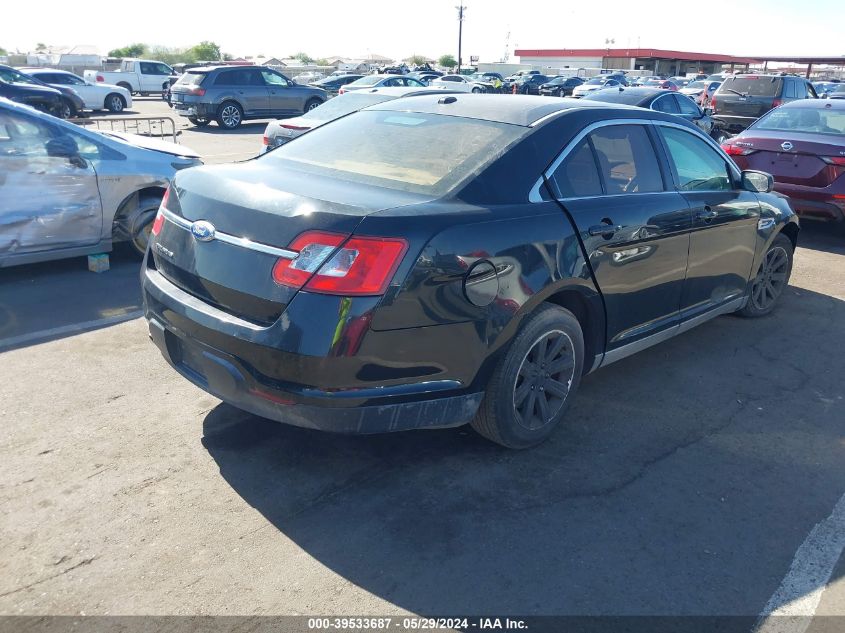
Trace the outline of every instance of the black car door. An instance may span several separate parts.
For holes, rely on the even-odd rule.
[[[687,262],[691,217],[689,207],[682,195],[675,191],[657,157],[653,138],[645,125],[609,122],[591,132],[571,147],[563,161],[550,178],[554,193],[576,225],[596,282],[604,298],[607,317],[607,361],[635,352],[638,342],[649,343],[669,336],[679,323],[679,309]]]
[[[755,194],[741,189],[739,185],[739,174],[723,155],[706,140],[691,130],[660,124],[657,128],[664,143],[677,189],[689,203],[692,213],[693,224],[690,238],[687,277],[681,301],[681,319],[687,320],[715,308],[740,301],[745,294],[755,252],[759,214],[759,202]]]

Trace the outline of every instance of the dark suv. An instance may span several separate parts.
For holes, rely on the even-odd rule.
[[[47,85],[36,79],[28,76],[8,66],[0,65],[0,97],[4,97],[16,102],[30,106],[46,113],[61,117],[63,113],[64,100],[60,91]]]
[[[739,133],[760,117],[781,104],[800,99],[817,98],[815,90],[810,82],[798,76],[782,75],[738,75],[727,77],[712,98],[711,106],[714,110],[715,119],[726,132]]]
[[[263,66],[217,66],[192,69],[184,74],[171,88],[171,104],[177,113],[188,118],[194,125],[204,126],[214,120],[224,129],[235,129],[245,120],[300,115],[322,104],[328,97],[327,92],[320,88],[298,85],[277,71]]]

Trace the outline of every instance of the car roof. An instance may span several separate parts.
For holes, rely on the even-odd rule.
[[[391,110],[455,116],[523,126],[529,126],[546,117],[567,110],[609,109],[613,108],[642,111],[641,109],[623,105],[555,97],[543,97],[526,95],[480,94],[459,93],[448,96],[448,103],[440,103],[444,96],[440,94],[432,94],[394,100],[371,106],[366,110]]]
[[[405,86],[393,87],[380,86],[367,90],[367,89],[351,91],[341,96],[345,99],[347,95],[358,95],[381,94],[397,98],[401,97],[428,94],[436,94],[440,95],[447,94],[466,94],[451,90],[447,87],[409,87]]]
[[[660,88],[638,87],[631,87],[627,88],[617,89],[614,88],[593,92],[583,98],[592,101],[602,101],[606,103],[615,103],[633,105],[639,104],[649,99],[660,95],[671,94],[671,92]]]

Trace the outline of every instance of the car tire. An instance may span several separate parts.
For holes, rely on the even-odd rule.
[[[307,101],[302,112],[306,113],[320,106],[324,102],[318,98],[312,98]]]
[[[130,243],[134,252],[142,258],[145,254],[148,245],[152,227],[154,221],[161,203],[161,198],[151,197],[144,197],[139,202],[139,210],[134,217],[134,223],[130,230]]]
[[[487,385],[481,405],[471,425],[481,435],[508,448],[521,449],[536,445],[548,438],[563,418],[577,390],[583,369],[584,355],[583,333],[578,321],[570,311],[552,304],[543,304],[524,324],[497,365]]]
[[[227,101],[219,106],[216,120],[219,126],[224,129],[233,130],[239,127],[243,120],[243,111],[240,105],[233,101]]]
[[[737,313],[742,316],[752,318],[762,317],[772,312],[787,286],[792,271],[794,250],[792,242],[788,237],[782,234],[778,234],[769,246],[764,255],[757,273],[749,284],[747,304]]]
[[[115,93],[110,93],[106,98],[104,104],[107,110],[112,113],[121,113],[125,109],[126,105],[125,99],[122,95]]]
[[[211,120],[206,118],[192,117],[187,118],[194,126],[199,127],[205,127],[210,124]]]
[[[60,118],[64,119],[68,119],[73,118],[77,116],[77,112],[76,108],[73,103],[69,100],[63,98],[61,107]]]
[[[471,92],[475,94],[478,94],[482,93],[482,89],[478,87],[473,87]]]

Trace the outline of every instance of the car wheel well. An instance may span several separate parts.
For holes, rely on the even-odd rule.
[[[582,330],[584,341],[584,374],[592,369],[592,361],[596,353],[600,352],[598,348],[600,344],[596,340],[598,319],[594,318],[591,307],[581,292],[571,289],[566,289],[552,295],[544,301],[564,308],[570,311],[578,321]]]
[[[114,217],[112,235],[114,241],[124,241],[131,240],[139,221],[143,222],[146,216],[150,214],[150,207],[153,202],[159,203],[167,188],[159,186],[152,186],[135,191],[124,199],[120,204]]]
[[[799,227],[794,223],[787,223],[781,231],[785,236],[789,238],[793,246],[793,252],[797,246],[797,243],[799,231]]]

